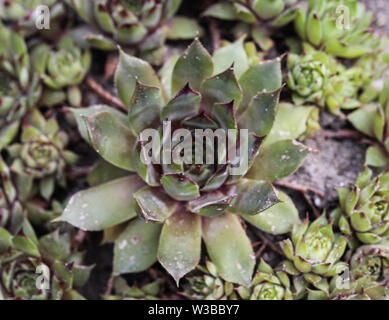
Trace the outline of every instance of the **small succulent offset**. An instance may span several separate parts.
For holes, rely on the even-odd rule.
[[[339,114],[341,109],[354,109],[360,106],[358,99],[358,90],[361,85],[361,81],[362,73],[360,68],[351,68],[347,69],[330,56],[324,52],[316,50],[305,42],[303,46],[304,52],[301,56],[293,53],[289,54],[287,62],[288,70],[285,80],[289,87],[293,92],[293,100],[295,104],[314,103],[322,107],[326,106],[333,114]]]
[[[366,155],[365,163],[370,166],[385,169],[389,164],[389,138],[387,129],[389,121],[388,115],[389,109],[389,79],[387,79],[383,89],[380,94],[377,102],[368,103],[364,105],[357,110],[348,115],[348,120],[352,123],[355,128],[368,136],[376,139],[375,143],[368,148]]]
[[[235,27],[233,31],[237,34],[245,33],[250,35],[259,46],[265,51],[269,50],[274,44],[270,37],[272,29],[283,27],[291,22],[295,19],[296,11],[296,6],[299,0],[255,0],[251,1],[237,0],[232,0],[228,1],[221,1],[210,6],[204,13],[204,15],[224,20],[230,20],[241,21]]]
[[[372,51],[377,44],[377,40],[372,33],[368,30],[373,18],[372,12],[367,11],[364,4],[358,0],[309,0],[306,7],[298,9],[295,20],[295,28],[297,33],[304,41],[308,42],[315,47],[335,56],[342,58],[357,58],[367,53]]]
[[[385,77],[389,71],[389,52],[388,54],[389,39],[386,37],[380,37],[380,45],[374,52],[365,55],[360,58],[356,61],[355,66],[361,69],[361,74],[362,76],[361,81],[361,85],[362,91],[359,98],[362,104],[365,104],[376,101],[384,87],[385,81]]]
[[[291,283],[288,275],[282,271],[274,271],[273,268],[262,259],[261,260],[259,266],[250,286],[238,286],[226,281],[219,277],[216,266],[209,261],[206,262],[206,267],[198,266],[197,269],[202,273],[186,278],[189,282],[185,289],[184,294],[187,297],[194,300],[271,300],[293,300],[293,295],[291,288]]]
[[[332,281],[330,288],[331,292],[330,299],[333,300],[388,300],[389,294],[389,288],[388,283],[379,283],[370,279],[366,277],[363,277],[356,280],[350,281],[349,286],[340,289],[336,287],[336,282]]]
[[[338,189],[340,208],[336,209],[332,214],[338,227],[342,233],[348,236],[353,236],[363,243],[370,244],[374,244],[378,243],[384,238],[389,235],[389,212],[388,208],[389,202],[388,194],[389,188],[389,172],[385,172],[372,179],[372,171],[367,168],[360,175],[356,181],[354,187],[350,190],[343,188]],[[355,247],[356,243],[350,242],[351,247]]]
[[[42,237],[38,240],[33,229],[25,219],[19,231],[14,235],[10,234],[6,229],[0,228],[0,300],[11,300],[15,299],[32,300],[79,300],[84,299],[74,288],[83,286],[88,279],[93,266],[89,267],[82,265],[83,254],[78,252],[71,252],[70,237],[67,233],[61,234],[57,231]]]
[[[144,59],[150,61],[154,64],[159,64],[162,60],[165,40],[192,39],[202,30],[195,20],[183,17],[173,17],[181,4],[181,0],[157,0],[145,1],[137,0],[133,1],[123,0],[115,0],[111,1],[105,0],[68,0],[68,2],[74,9],[81,18],[94,28],[86,33],[85,38],[91,46],[103,50],[116,50],[118,45],[126,51],[135,54],[139,54]]]
[[[42,11],[38,10],[44,6],[50,9],[50,21],[64,14],[64,7],[61,1],[55,0],[0,0],[0,20],[15,25],[15,28],[22,30],[23,34],[29,35],[30,34],[37,30],[36,23],[40,18],[42,14]]]
[[[388,239],[384,239],[381,243],[372,245],[361,245],[353,254],[350,261],[350,268],[347,281],[340,287],[336,286],[335,277],[331,282],[330,287],[331,295],[331,299],[340,300],[387,300],[389,296],[388,268],[389,264],[389,252]]]
[[[299,299],[308,294],[308,299],[328,299],[329,295],[329,286],[328,279],[335,276],[343,271],[348,266],[343,262],[339,261],[342,257],[345,251],[347,244],[347,237],[333,232],[333,225],[327,221],[324,213],[309,225],[308,219],[299,225],[295,225],[291,235],[291,239],[284,240],[281,244],[283,251],[288,259],[282,263],[281,270],[294,277],[293,282],[295,289],[295,298]]]
[[[250,285],[254,266],[254,257],[250,242],[240,222],[240,216],[257,226],[273,233],[284,233],[290,231],[294,223],[300,221],[295,210],[271,210],[280,201],[270,182],[288,175],[298,168],[310,150],[295,140],[280,140],[262,147],[261,143],[272,127],[276,112],[282,79],[279,58],[250,65],[241,40],[217,50],[212,58],[196,39],[181,56],[167,62],[162,71],[161,81],[148,63],[122,52],[116,75],[116,84],[120,98],[128,108],[128,116],[105,106],[94,106],[84,109],[75,109],[81,134],[107,162],[135,174],[105,183],[74,195],[65,209],[61,219],[85,230],[97,230],[108,229],[115,240],[114,272],[118,274],[142,271],[158,260],[177,281],[199,264],[203,238],[209,255],[220,275],[226,280],[244,285]],[[229,128],[237,141],[239,129],[246,129],[248,133],[248,150],[240,152],[241,160],[247,155],[248,167],[237,175],[230,175],[230,169],[235,167],[225,145],[218,145],[213,164],[195,164],[175,158],[172,164],[146,163],[142,161],[144,141],[141,134],[144,129],[153,128],[165,141],[170,139],[163,130],[167,122],[177,132],[185,132],[185,137],[189,139],[196,130],[208,129],[226,133]],[[173,134],[173,150],[167,152],[175,157],[181,155],[180,139]],[[222,157],[229,157],[225,164],[220,164]],[[287,199],[281,205],[290,206]],[[281,217],[284,223],[275,222]]]
[[[205,266],[198,265],[192,275],[185,278],[188,282],[184,289],[183,295],[188,298],[194,300],[236,300],[240,298],[236,290],[237,286],[230,282],[223,280],[219,275],[216,266],[210,261],[208,259],[205,263]]]
[[[65,149],[68,142],[68,137],[66,133],[60,129],[55,117],[46,120],[42,114],[36,109],[32,109],[26,117],[21,136],[21,143],[15,143],[7,147],[8,152],[11,164],[11,170],[17,174],[19,183],[24,185],[25,191],[28,195],[38,194],[48,201],[50,199],[55,189],[56,184],[65,187],[66,185],[65,168],[69,165],[75,164],[78,159],[77,155],[70,151]]]
[[[21,119],[27,111],[37,103],[41,94],[41,88],[38,75],[32,72],[30,59],[26,43],[22,37],[14,31],[7,28],[0,22],[0,117],[0,150],[10,143],[15,137],[18,131]]]
[[[280,270],[276,271],[268,264],[261,258],[256,274],[253,279],[250,288],[240,287],[236,290],[240,293],[239,294],[243,299],[258,300],[294,300],[294,293],[292,293],[292,284],[288,275],[286,272]]]
[[[54,49],[46,44],[41,44],[35,47],[31,54],[34,60],[39,62],[32,66],[37,74],[39,74],[46,87],[42,97],[41,104],[48,107],[60,104],[66,101],[71,105],[77,107],[81,106],[82,102],[82,94],[79,87],[90,68],[91,60],[91,54],[89,50],[84,51],[75,44],[69,36],[63,36]]]
[[[350,267],[352,276],[355,280],[363,277],[368,278],[373,281],[381,282],[388,279],[389,273],[389,243],[387,239],[378,244],[370,245],[365,245],[358,247],[358,248],[353,255],[350,262]]]
[[[103,299],[108,300],[159,300],[158,295],[160,291],[160,282],[157,280],[142,286],[143,287],[139,287],[135,285],[131,286],[128,285],[126,280],[121,277],[116,277],[114,283],[113,289],[115,294],[107,296],[103,296]]]

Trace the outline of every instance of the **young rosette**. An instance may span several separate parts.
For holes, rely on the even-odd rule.
[[[366,168],[359,176],[352,189],[342,188],[338,189],[340,207],[331,214],[335,220],[335,222],[342,233],[348,236],[353,236],[361,242],[367,244],[377,244],[384,238],[389,235],[389,213],[388,208],[389,172],[385,172],[374,178],[370,169]],[[354,248],[357,244],[353,241],[350,241],[350,245]]]
[[[14,25],[16,29],[22,30],[23,34],[29,35],[37,31],[40,24],[43,26],[50,27],[54,19],[65,14],[64,4],[57,0],[0,0],[0,20]]]
[[[41,88],[39,84],[39,77],[31,71],[31,63],[26,43],[22,37],[16,32],[7,28],[0,22],[0,121],[0,150],[9,144],[15,137],[18,132],[21,119],[27,111],[37,103],[41,94]]]
[[[164,52],[164,44],[166,39],[173,40],[188,39],[192,39],[203,31],[195,20],[184,17],[173,17],[181,4],[181,0],[155,0],[147,1],[137,0],[133,1],[107,0],[86,0],[82,1],[76,0],[68,0],[68,2],[82,19],[94,28],[86,32],[85,38],[92,47],[102,50],[116,50],[118,45],[125,50],[134,54],[142,55],[141,57],[155,64],[161,63]]]
[[[270,37],[273,31],[288,24],[294,20],[296,15],[297,10],[298,0],[259,0],[249,1],[232,0],[228,1],[219,1],[207,8],[203,15],[223,20],[232,21],[241,21],[235,25],[233,32],[239,34],[244,33],[249,34],[264,51],[271,49],[274,44]]]
[[[307,218],[301,225],[295,225],[292,231],[291,238],[281,242],[281,246],[287,258],[282,264],[280,269],[294,277],[293,282],[295,289],[295,298],[298,299],[308,294],[308,299],[328,299],[329,293],[329,288],[328,279],[335,276],[343,271],[347,265],[343,262],[339,262],[345,251],[347,244],[347,238],[342,235],[334,233],[332,223],[328,223],[324,212],[322,215],[310,224]]]
[[[237,290],[241,298],[247,300],[294,300],[294,295],[292,292],[292,284],[288,275],[286,272],[278,270],[278,271],[273,270],[273,268],[262,259],[261,259],[256,273],[251,284],[250,289],[242,286],[237,289]]]
[[[60,129],[55,117],[46,120],[42,114],[36,109],[32,109],[26,117],[21,136],[21,142],[10,145],[7,149],[11,165],[11,170],[18,175],[18,181],[27,187],[25,191],[28,195],[38,194],[48,201],[51,197],[57,184],[63,187],[66,187],[66,180],[65,171],[68,166],[76,163],[78,156],[72,152],[65,149],[68,142],[68,137],[66,133]],[[35,184],[38,188],[39,192],[36,192]]]
[[[369,29],[373,19],[373,13],[366,10],[365,4],[358,0],[309,0],[304,7],[298,9],[295,20],[295,29],[297,33],[303,40],[308,42],[315,47],[328,53],[341,58],[358,58],[373,50],[379,40],[377,40]]]
[[[341,109],[354,109],[360,106],[358,99],[358,91],[361,86],[362,69],[356,67],[347,69],[333,58],[324,52],[315,50],[310,44],[304,43],[303,46],[304,51],[302,55],[298,55],[293,53],[289,54],[287,62],[288,72],[285,78],[286,83],[293,92],[292,98],[295,104],[314,103],[319,106],[323,107],[327,106],[328,110],[335,114],[339,114]]]
[[[199,265],[193,273],[192,275],[185,277],[188,282],[184,287],[183,295],[188,298],[192,300],[236,300],[240,298],[237,293],[237,286],[230,282],[223,280],[219,275],[216,267],[211,261],[207,260],[204,266]]]
[[[120,277],[115,278],[113,288],[114,294],[106,296],[102,296],[104,300],[159,300],[158,295],[160,291],[161,284],[158,280],[151,282],[139,287],[137,285],[129,286],[124,278]]]
[[[57,45],[53,48],[46,44],[42,44],[38,45],[33,49],[32,54],[34,61],[39,62],[32,65],[35,71],[41,78],[46,87],[43,94],[41,104],[48,107],[67,102],[71,105],[77,107],[81,106],[82,102],[82,94],[79,87],[89,70],[91,62],[91,54],[89,50],[83,50],[77,46],[69,36],[63,36]]]
[[[383,89],[380,94],[377,102],[368,103],[348,115],[348,119],[357,130],[375,139],[374,143],[367,150],[366,155],[365,164],[383,170],[389,165],[389,137],[386,129],[388,125],[389,97],[389,79],[386,79]]]
[[[309,152],[308,148],[293,140],[280,140],[262,147],[261,143],[272,128],[281,86],[280,59],[265,61],[250,66],[242,42],[237,42],[222,48],[211,57],[196,39],[181,56],[169,62],[163,69],[161,81],[156,75],[150,65],[144,61],[121,52],[121,58],[116,74],[116,84],[120,98],[128,108],[128,116],[106,106],[94,106],[84,109],[74,109],[81,133],[107,162],[135,174],[94,187],[73,196],[60,219],[86,230],[100,230],[110,228],[107,232],[115,239],[114,272],[118,274],[145,270],[157,260],[162,264],[177,281],[196,266],[200,259],[202,238],[205,243],[209,256],[224,280],[249,286],[255,263],[251,244],[241,224],[240,216],[257,226],[275,234],[288,232],[299,219],[295,207],[291,211],[288,196],[282,196],[286,203],[281,204],[270,182],[288,175],[297,169]],[[221,140],[229,132],[229,141],[240,141],[238,148],[234,144],[216,143],[214,137],[191,139],[205,131],[209,134],[216,132]],[[203,155],[193,159],[193,154],[203,149]],[[145,161],[150,152],[157,161]],[[149,132],[153,141],[144,138]],[[170,135],[169,126],[175,131]],[[233,163],[231,153],[236,156]],[[188,141],[195,142],[188,147]]]
[[[76,252],[71,252],[70,237],[67,233],[61,234],[57,231],[42,237],[38,240],[30,224],[25,220],[22,225],[20,230],[14,235],[12,235],[2,228],[0,228],[0,300],[59,300],[63,299],[70,300],[77,300],[84,299],[74,288],[83,286],[88,279],[93,266],[87,267],[82,265],[83,254]]]
[[[370,279],[366,277],[363,277],[356,280],[346,281],[345,284],[340,280],[336,282],[337,278],[333,278],[331,282],[330,288],[331,292],[330,299],[333,300],[387,300],[389,293],[389,286],[386,282],[379,283]]]
[[[351,259],[350,264],[351,273],[353,278],[356,279],[363,277],[366,277],[374,281],[381,282],[388,278],[389,272],[389,242],[387,238],[386,240],[381,243],[373,245],[365,245],[361,246],[356,250]]]

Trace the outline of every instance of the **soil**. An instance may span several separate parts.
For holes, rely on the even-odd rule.
[[[318,133],[313,138],[307,139],[303,142],[315,151],[310,154],[302,166],[291,176],[281,181],[285,183],[318,189],[316,193],[307,190],[305,198],[303,193],[289,188],[281,188],[291,196],[302,217],[307,213],[311,215],[320,213],[324,210],[330,211],[336,206],[337,198],[336,188],[350,185],[363,169],[365,152],[367,147],[362,140],[354,137],[330,138]],[[100,245],[102,234],[94,232],[88,235],[85,245],[87,249],[86,263],[96,265],[88,282],[80,291],[88,299],[99,299],[105,291],[112,269],[112,244]],[[389,6],[386,0],[364,0],[370,9],[375,12],[375,27],[389,34]],[[344,121],[325,112],[321,113],[321,124],[324,130],[334,132],[353,129]],[[154,269],[144,273],[126,276],[130,283],[140,283],[154,278],[162,269],[156,264]],[[253,242],[264,241],[263,236],[274,243],[282,239],[282,236],[276,236],[266,235],[248,226],[248,233]],[[262,257],[271,263],[279,262],[280,256],[268,246],[262,253]],[[199,16],[200,11],[194,2],[187,1],[181,11],[186,14],[190,13],[194,16]],[[179,298],[174,291],[174,286],[169,279],[166,279],[165,298]],[[102,63],[91,72],[94,79],[100,80],[103,74]],[[107,90],[113,91],[112,81],[104,84]],[[100,101],[92,94],[89,98],[91,103],[97,103]],[[211,46],[211,42],[209,38],[204,42],[207,47]],[[318,192],[323,192],[325,197],[321,197]]]

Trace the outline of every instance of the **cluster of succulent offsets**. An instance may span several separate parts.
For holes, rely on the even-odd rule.
[[[374,31],[372,15],[359,0],[228,0],[195,2],[178,0],[0,0],[0,299],[29,299],[34,300],[85,299],[83,286],[91,284],[90,273],[99,271],[99,265],[87,265],[84,258],[93,239],[91,232],[100,232],[104,242],[113,244],[112,273],[103,292],[95,294],[106,300],[172,299],[217,300],[298,300],[389,299],[389,77],[389,51],[387,37]],[[339,202],[319,214],[300,212],[285,190],[288,186],[276,181],[294,174],[312,151],[303,141],[321,131],[320,116],[327,111],[346,121],[369,140],[364,170],[352,185],[338,189]],[[196,139],[197,130],[226,133],[228,144]],[[145,130],[155,132],[151,153],[161,161],[147,162]],[[37,28],[36,21],[45,12],[36,10],[43,5],[50,12],[50,29]],[[195,155],[199,148],[212,149],[213,162],[199,163]],[[188,151],[182,145],[188,139],[195,142]],[[194,7],[199,15],[187,16]],[[230,141],[237,142],[231,155]],[[247,159],[247,166],[239,167]]]

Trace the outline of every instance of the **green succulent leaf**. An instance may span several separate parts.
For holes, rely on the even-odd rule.
[[[235,195],[235,197],[232,201],[231,205],[228,209],[229,212],[234,213],[241,215],[255,215],[265,210],[278,203],[279,200],[275,191],[270,183],[266,181],[259,181],[247,179],[242,179],[234,185],[229,189],[229,193]]]
[[[261,230],[273,234],[284,234],[291,231],[294,224],[300,223],[298,211],[295,206],[293,202],[285,192],[278,191],[278,197],[280,201],[269,208],[265,210],[254,216],[244,215],[243,216],[244,219],[251,224]]]
[[[140,219],[135,219],[130,221],[127,227],[115,241],[114,252],[114,273],[118,274],[139,272],[147,269],[157,261],[157,252],[159,239],[162,227],[160,224],[150,223],[146,223]]]
[[[195,214],[192,214],[182,209],[180,209],[168,218],[162,229],[158,251],[158,260],[173,277],[178,285],[180,279],[186,274],[195,268],[198,264],[200,259],[201,245],[201,218]]]
[[[177,206],[177,202],[169,197],[161,188],[155,187],[146,186],[136,191],[133,196],[139,207],[141,211],[142,215],[146,222],[150,220],[158,222],[164,222],[175,210]]]
[[[309,149],[300,143],[294,140],[282,140],[269,145],[267,145],[260,149],[259,154],[250,170],[249,171],[247,177],[252,179],[272,181],[280,179],[293,173],[301,164],[309,153]]]
[[[263,91],[272,92],[279,89],[282,83],[281,60],[282,59],[278,58],[273,60],[258,63],[258,64],[251,67],[243,74],[239,80],[243,93],[243,97],[241,103],[239,107],[239,113],[242,114],[248,107],[251,101],[252,97]]]
[[[115,77],[115,82],[118,92],[120,98],[126,106],[129,106],[132,97],[135,90],[136,84],[136,80],[140,81],[142,84],[147,85],[160,87],[160,82],[156,74],[151,66],[145,61],[127,54],[120,50],[120,58],[119,63],[116,70]]]
[[[250,286],[252,274],[254,270],[255,262],[254,255],[250,241],[244,231],[237,216],[226,213],[217,217],[203,218],[202,224],[203,236],[207,249],[209,255],[212,261],[216,266],[221,277],[227,281],[237,283],[246,286]]]
[[[239,119],[239,124],[241,128],[247,128],[251,132],[255,133],[259,137],[265,136],[270,132],[274,122],[278,104],[281,88],[273,92],[262,92],[253,97],[248,107]]]
[[[185,84],[189,83],[190,87],[195,90],[199,92],[202,81],[213,74],[213,65],[212,58],[207,51],[202,45],[197,38],[188,48],[184,53],[178,60],[175,66],[173,71],[172,82],[172,92],[173,94],[177,92],[183,88]]]
[[[130,219],[136,216],[133,200],[131,195],[144,185],[141,179],[134,175],[116,180],[77,193],[71,197],[62,215],[58,220],[67,222],[83,230],[96,231],[105,229]]]
[[[244,44],[245,36],[242,36],[237,40],[233,43],[224,46],[215,51],[213,56],[214,68],[214,75],[218,74],[228,69],[232,65],[234,65],[234,70],[237,78],[239,79],[244,72],[246,72],[249,67],[249,63],[246,51],[245,52]]]
[[[187,177],[182,175],[172,174],[167,174],[162,177],[161,183],[166,192],[174,199],[181,201],[187,201],[195,199],[199,197],[200,195],[199,191],[199,187],[194,181]]]
[[[91,117],[85,118],[86,125],[88,130],[90,141],[95,150],[107,161],[123,169],[131,171],[135,171],[134,165],[132,160],[134,145],[136,140],[129,128],[123,125],[118,119],[108,112],[103,112]]]

